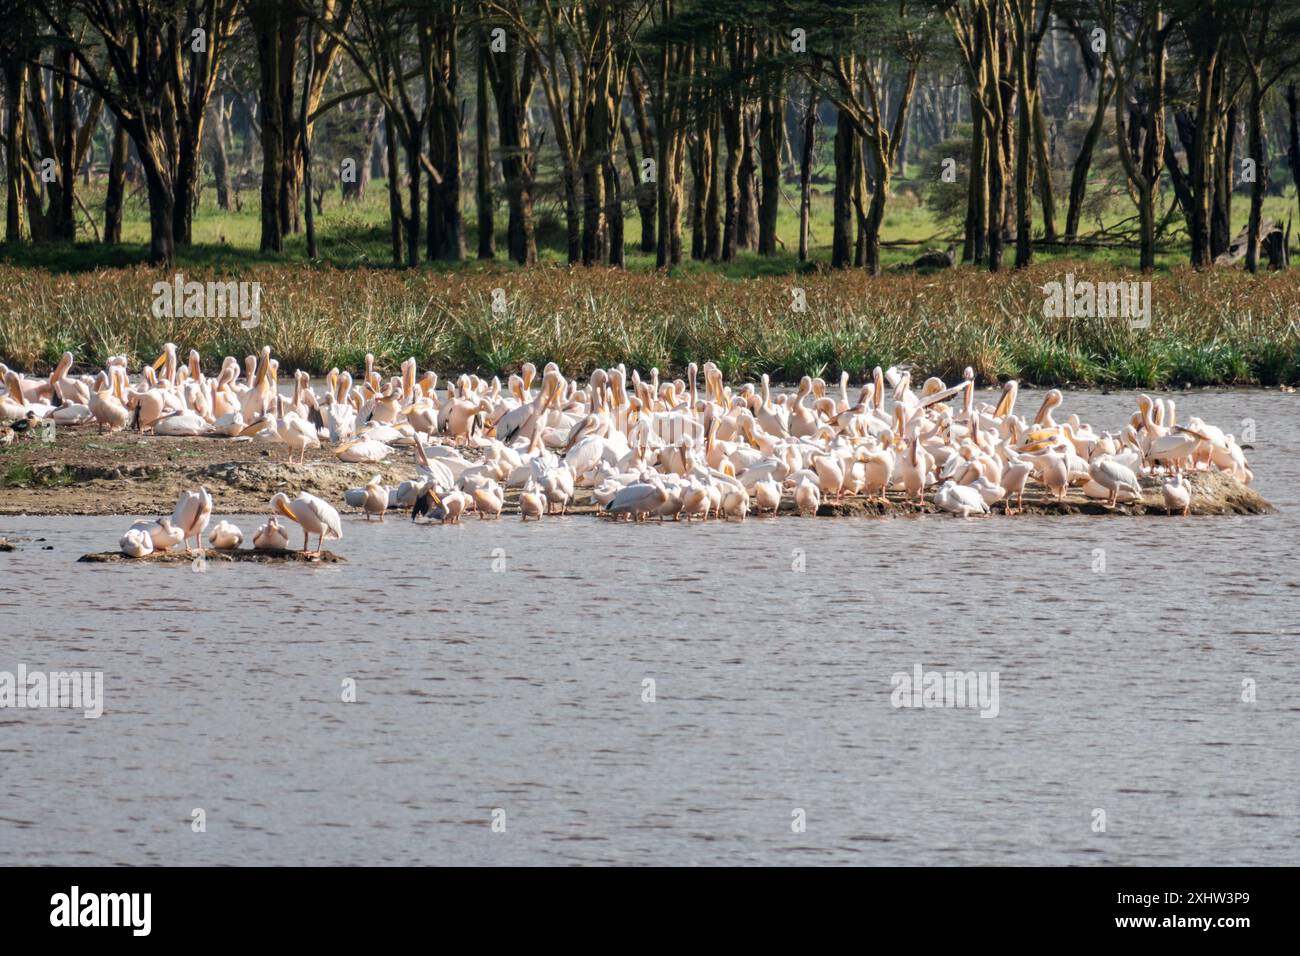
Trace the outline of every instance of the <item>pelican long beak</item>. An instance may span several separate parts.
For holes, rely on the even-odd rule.
[[[156,371],[160,370],[164,366],[167,361],[167,353],[164,351],[152,364],[152,368]]]
[[[1003,394],[996,406],[994,410],[993,416],[997,418],[1002,418],[1009,414],[1013,407],[1016,391],[1015,382],[1008,382]]]
[[[277,499],[273,501],[272,506],[273,510],[278,514],[292,521],[296,524],[301,524],[296,517],[283,501]]]

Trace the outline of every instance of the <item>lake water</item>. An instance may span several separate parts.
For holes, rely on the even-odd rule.
[[[0,560],[0,670],[102,670],[105,714],[96,721],[69,709],[0,709],[0,863],[119,864],[1296,864],[1300,859],[1300,570],[1300,421],[1296,395],[1245,392],[1178,395],[1180,420],[1194,413],[1239,435],[1254,420],[1256,487],[1282,511],[1277,516],[1181,519],[752,519],[741,524],[615,526],[590,517],[418,527],[394,515],[380,525],[345,516],[341,566],[181,566],[77,565],[80,553],[114,549],[126,518],[0,518],[0,533],[34,538]],[[893,707],[892,676],[915,669],[997,672],[997,717],[974,709]],[[1067,394],[1064,410],[1114,429],[1133,408],[1129,395]],[[248,538],[261,518],[235,516]],[[193,829],[194,809],[204,810],[206,832]]]

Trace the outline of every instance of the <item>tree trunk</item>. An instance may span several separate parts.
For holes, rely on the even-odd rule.
[[[1098,74],[1098,90],[1096,110],[1073,166],[1068,204],[1065,237],[1067,242],[1073,241],[1077,236],[1092,158],[1096,147],[1104,128],[1106,112],[1115,84],[1107,85],[1105,72]]]
[[[406,154],[407,170],[408,205],[409,211],[406,217],[406,265],[413,268],[419,265],[421,204],[421,182],[424,172],[420,159],[424,138],[424,127],[420,121],[411,122],[411,118],[407,117],[409,139],[404,139],[403,146]]]
[[[280,92],[280,13],[274,0],[260,0],[249,4],[248,12],[255,38],[259,71],[260,135],[263,156],[260,197],[261,201],[260,219],[261,223],[260,252],[282,252],[284,236],[280,211],[283,171],[285,164],[285,120]]]
[[[752,110],[742,109],[741,116],[741,154],[739,176],[738,247],[746,249],[753,249],[757,246],[758,236],[758,189],[756,181],[756,165],[754,159],[755,148],[753,123],[751,116]]]
[[[496,251],[494,215],[495,209],[495,199],[493,191],[491,160],[488,63],[489,50],[486,30],[480,28],[477,39],[476,58],[476,100],[475,123],[476,147],[476,201],[478,232],[477,258],[482,259],[494,259]]]
[[[387,178],[390,212],[390,237],[394,264],[399,265],[403,262],[403,246],[404,216],[400,188],[398,141],[395,125],[390,116],[386,114],[384,120]]]
[[[705,229],[705,241],[704,256],[709,261],[716,262],[720,260],[722,247],[721,192],[719,188],[717,158],[720,142],[720,117],[715,109],[710,114],[710,120],[707,131],[709,143],[708,156],[708,181],[704,205]]]
[[[889,193],[892,169],[889,160],[877,147],[873,162],[876,178],[867,214],[864,235],[864,262],[867,272],[874,277],[881,273],[880,255],[880,232]]]
[[[606,209],[607,203],[605,175],[610,146],[606,137],[608,130],[598,107],[594,107],[587,112],[589,117],[583,166],[583,225],[581,247],[581,262],[588,266],[600,263],[608,256],[601,253],[608,248]],[[597,99],[603,95],[598,90]]]
[[[1055,242],[1057,238],[1057,233],[1055,217],[1056,211],[1046,124],[1043,112],[1041,90],[1036,85],[1034,113],[1035,130],[1034,135],[1038,184],[1043,223],[1044,241]]]
[[[985,260],[986,251],[988,194],[988,139],[985,132],[986,125],[981,114],[972,102],[972,132],[966,216],[962,260],[969,263],[982,264]],[[971,92],[972,101],[977,98],[977,93]]]
[[[119,244],[122,240],[122,222],[125,193],[125,176],[130,144],[127,132],[121,121],[115,119],[105,203],[105,219],[102,239],[105,244]]]
[[[638,168],[634,173],[633,181],[636,185],[636,198],[641,225],[640,250],[645,253],[656,252],[656,209],[658,189],[655,182],[645,180]],[[643,158],[653,158],[657,155],[646,109],[644,92],[633,71],[629,70],[628,87]],[[636,155],[631,147],[630,131],[624,134],[630,158]]]
[[[858,163],[856,145],[856,135],[846,114],[841,110],[838,117],[834,146],[835,184],[833,206],[833,221],[832,268],[849,268],[853,258],[853,235],[854,215],[853,196],[856,186]]]
[[[727,149],[723,180],[723,236],[721,257],[723,261],[733,261],[741,244],[740,233],[740,171],[743,142],[741,131],[742,120],[738,103],[732,99],[725,103],[723,108],[722,127]]]
[[[1246,269],[1252,273],[1258,271],[1259,237],[1267,169],[1263,145],[1262,90],[1255,90],[1249,98],[1248,115],[1248,147],[1250,156],[1255,162],[1255,176],[1250,188],[1250,207],[1247,236],[1246,259]]]
[[[165,178],[152,157],[146,158],[142,153],[141,158],[147,185],[150,213],[150,264],[171,268],[174,262],[174,246],[173,231],[175,219],[175,196],[171,185]]]
[[[461,150],[459,116],[454,99],[436,105],[430,120],[429,137],[430,154],[434,165],[441,174],[442,183],[429,181],[429,219],[427,229],[427,256],[432,260],[458,262],[465,258],[464,224],[461,209]]]
[[[578,185],[579,173],[570,162],[565,162],[562,176],[566,230],[567,261],[571,264],[581,262],[581,215],[578,194]]]
[[[608,234],[608,262],[611,267],[621,268],[625,267],[625,222],[623,213],[621,179],[618,171],[615,157],[611,154],[606,163],[605,177],[609,192],[609,205],[607,210]]]
[[[989,191],[988,205],[987,256],[989,271],[994,272],[1001,270],[1003,260],[1003,246],[1004,226],[1003,217],[1005,205],[1005,170],[1001,146],[996,136],[990,139],[988,157]]]
[[[808,106],[802,125],[803,134],[799,168],[800,182],[800,219],[798,256],[800,262],[808,261],[810,226],[812,163],[815,146],[815,131],[817,115],[817,97],[815,91],[810,91]]]
[[[762,189],[759,213],[758,249],[759,255],[774,256],[777,252],[777,227],[781,195],[781,151],[784,138],[784,85],[778,77],[769,81],[771,88],[761,98],[759,122],[759,151],[762,179]]]
[[[306,225],[307,255],[309,259],[316,259],[318,255],[312,198],[312,182],[309,113],[309,98],[315,67],[315,51],[312,27],[309,23],[306,34],[307,59],[303,84],[299,122],[299,136],[305,194],[307,198],[305,215]]]
[[[23,65],[7,59],[3,67],[6,91],[5,129],[6,181],[6,242],[21,242],[24,230],[23,207],[26,200],[22,167],[21,147],[26,141],[26,70]]]
[[[217,112],[216,121],[206,124],[211,142],[212,168],[217,194],[217,206],[223,211],[230,211],[232,207],[228,157],[225,135],[224,110],[224,101],[219,96],[213,105]]]
[[[536,264],[537,254],[533,216],[533,160],[530,149],[527,104],[532,87],[532,78],[521,79],[515,56],[512,52],[489,53],[489,76],[496,102],[502,172],[506,187],[509,215],[507,233],[507,244],[510,258],[521,265]],[[526,55],[522,69],[526,77],[531,77],[530,59]]]
[[[51,185],[51,212],[53,220],[53,238],[75,242],[76,234],[75,207],[75,171],[74,145],[76,128],[75,83],[71,77],[56,74],[53,78],[55,92],[54,111],[55,145],[59,170],[57,182]],[[71,50],[62,47],[54,54],[54,62],[58,69],[76,74],[76,64]]]

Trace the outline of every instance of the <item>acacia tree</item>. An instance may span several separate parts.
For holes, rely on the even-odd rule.
[[[620,107],[629,65],[630,49],[650,8],[640,0],[499,0],[485,4],[487,9],[509,24],[510,32],[531,51],[548,109],[554,141],[561,161],[568,261],[589,264],[610,259],[610,204],[606,197],[617,189],[617,170],[611,161],[620,131]],[[579,200],[579,182],[582,186],[582,204]]]
[[[243,0],[256,47],[260,106],[257,129],[262,150],[261,213],[261,250],[282,251],[285,236],[300,229],[300,188],[304,171],[302,161],[303,139],[309,137],[315,118],[339,102],[364,93],[366,89],[345,93],[322,105],[321,101],[327,80],[340,51],[339,35],[347,28],[355,0]],[[309,47],[308,57],[313,64],[301,101],[294,95],[299,46]],[[321,28],[313,35],[302,36],[305,21],[310,18]],[[307,124],[300,122],[301,102],[307,104]]]
[[[1237,50],[1247,77],[1249,94],[1247,106],[1248,154],[1255,166],[1250,192],[1250,205],[1245,262],[1247,271],[1257,272],[1262,211],[1268,171],[1264,141],[1263,101],[1272,87],[1300,63],[1296,50],[1300,35],[1300,11],[1284,0],[1259,0],[1254,4],[1229,11]]]
[[[1008,40],[1007,22],[1009,18],[1002,0],[946,0],[942,9],[950,25],[967,82],[973,124],[966,233],[968,246],[962,258],[977,261],[986,256],[989,271],[998,271],[1002,266],[1006,196],[1006,174],[1011,152],[1010,103],[1014,88],[1012,48]]]
[[[808,46],[815,78],[823,95],[838,107],[841,124],[847,123],[857,142],[842,141],[843,134],[837,131],[836,228],[841,239],[833,248],[832,266],[847,267],[846,224],[840,221],[848,209],[842,190],[851,184],[857,190],[861,221],[862,262],[872,275],[880,273],[880,231],[921,65],[936,22],[933,8],[925,3],[881,3],[844,5],[815,3],[807,10],[795,8],[793,21],[834,24],[809,33]],[[845,167],[856,171],[851,178],[845,175]]]
[[[184,5],[166,0],[68,0],[63,6],[41,5],[41,12],[57,36],[70,45],[81,71],[49,67],[98,93],[132,138],[146,180],[150,211],[150,262],[171,265],[176,241],[189,243],[204,118],[223,52],[231,37],[237,0],[205,0]],[[93,43],[72,21],[73,13],[89,28]]]
[[[537,76],[536,56],[524,43],[509,43],[507,34],[497,34],[498,45],[489,44],[486,64],[488,76],[496,106],[500,161],[505,184],[508,210],[507,245],[510,258],[522,265],[531,265],[537,262],[533,196],[537,161],[528,109]],[[484,29],[506,29],[489,16],[485,20]]]
[[[655,83],[651,99],[656,131],[658,192],[657,203],[658,232],[656,262],[658,269],[680,264],[682,256],[681,226],[686,140],[698,39],[686,39],[668,32],[664,34],[655,51]],[[665,26],[671,24],[676,8],[675,0],[657,0],[658,23]]]
[[[1043,140],[1041,128],[1035,129],[1035,119],[1041,117],[1038,76],[1039,51],[1051,18],[1052,0],[1009,0],[1018,92],[1015,162],[1016,247],[1015,267],[1021,268],[1029,264],[1032,258],[1032,197],[1030,188],[1031,154]],[[1044,218],[1050,215],[1050,202],[1043,202]]]
[[[1155,264],[1156,204],[1165,152],[1165,100],[1168,38],[1172,23],[1166,18],[1163,0],[1136,0],[1123,9],[1119,0],[1100,0],[1099,7],[1107,34],[1107,55],[1116,80],[1115,112],[1117,149],[1135,197],[1139,218],[1140,267],[1143,272],[1153,271]]]
[[[439,0],[413,4],[404,0],[357,0],[351,22],[353,29],[341,30],[336,23],[320,21],[321,28],[333,36],[366,79],[368,87],[385,106],[388,141],[399,140],[405,154],[409,209],[402,210],[400,198],[394,198],[394,261],[403,261],[397,219],[405,228],[407,266],[419,265],[422,175],[428,174],[433,189],[446,191],[434,209],[435,232],[428,235],[430,254],[443,258],[461,258],[464,250],[463,225],[459,212],[460,138],[459,105],[455,96],[458,31],[461,4],[456,0]],[[395,190],[394,150],[390,149],[390,190]],[[426,136],[439,148],[435,158],[424,151]],[[454,196],[455,215],[447,214],[448,195]],[[420,79],[421,89],[412,89],[409,80]],[[413,58],[418,66],[408,71],[405,64]]]
[[[6,80],[6,146],[9,183],[7,234],[18,240],[25,230],[33,241],[76,239],[76,178],[86,161],[103,106],[103,97],[78,83],[79,65],[70,44],[43,31],[33,9],[0,4],[0,16],[6,24],[6,38],[0,42],[0,55]]]

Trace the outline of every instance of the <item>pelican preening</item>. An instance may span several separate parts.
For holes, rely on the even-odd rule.
[[[316,553],[320,553],[325,538],[342,539],[341,517],[335,508],[317,496],[305,492],[292,500],[283,492],[275,494],[270,503],[272,512],[299,525],[303,531],[303,551],[307,552],[309,535],[316,534],[318,538]]]
[[[28,377],[0,366],[0,412],[29,422],[51,417],[76,429],[81,421],[106,431],[134,428],[156,435],[279,442],[291,462],[304,463],[309,449],[324,449],[312,466],[327,467],[334,460],[372,465],[379,474],[343,497],[370,520],[395,507],[447,524],[474,510],[484,520],[508,511],[544,521],[590,499],[609,517],[687,521],[793,512],[812,516],[854,498],[971,515],[996,507],[1011,515],[1025,509],[1025,497],[1104,501],[1111,509],[1138,500],[1150,508],[1172,493],[1174,511],[1195,472],[1222,471],[1247,484],[1254,476],[1235,437],[1162,399],[1141,395],[1131,413],[1108,431],[1080,420],[1058,388],[1029,403],[1017,381],[1006,382],[991,402],[979,401],[970,368],[952,385],[932,376],[915,387],[910,367],[875,368],[855,390],[845,372],[830,386],[820,377],[803,376],[794,392],[780,393],[767,378],[730,388],[714,363],[688,364],[684,381],[616,366],[571,379],[553,362],[540,369],[527,363],[505,382],[468,373],[440,378],[408,358],[387,381],[373,355],[356,375],[333,368],[317,386],[300,370],[280,385],[281,369],[269,346],[243,358],[227,357],[214,377],[204,373],[198,355],[170,344],[133,379],[125,356],[113,356],[100,368],[77,376],[66,353],[48,378]],[[176,508],[170,531],[148,533],[152,545],[178,531],[188,547],[200,547],[212,500],[202,491]],[[273,517],[297,524],[321,544],[339,525],[302,497],[273,506]],[[272,540],[284,531],[268,523],[253,539]],[[123,546],[143,552],[143,535],[136,534]]]

